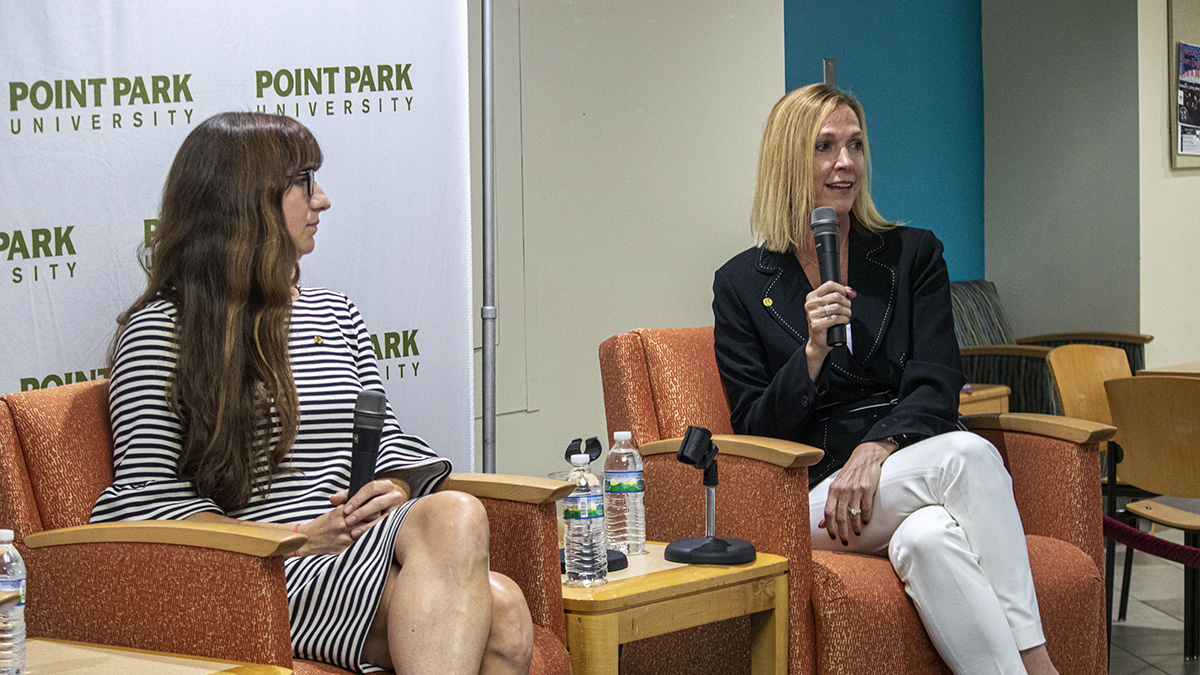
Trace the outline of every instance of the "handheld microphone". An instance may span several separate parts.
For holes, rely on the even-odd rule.
[[[838,216],[834,208],[828,207],[818,207],[813,211],[811,225],[814,236],[820,276],[822,283],[832,280],[840,283],[841,276],[840,269]],[[846,326],[841,323],[827,329],[827,343],[832,347],[844,346],[847,341]]]
[[[363,390],[358,395],[354,409],[350,483],[348,497],[352,497],[367,483],[374,479],[376,460],[378,454],[382,429],[386,415],[387,400],[384,393],[376,390]]]

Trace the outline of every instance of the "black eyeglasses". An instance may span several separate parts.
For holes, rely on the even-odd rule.
[[[316,175],[316,169],[307,169],[302,171],[294,176],[295,182],[299,185],[302,181],[306,190],[307,196],[311,199],[314,193],[316,182],[315,173]]]

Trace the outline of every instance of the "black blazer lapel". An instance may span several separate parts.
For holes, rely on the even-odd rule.
[[[849,284],[859,295],[852,301],[853,313],[851,322],[854,347],[853,360],[864,367],[878,354],[885,334],[893,318],[897,297],[897,276],[896,267],[898,251],[893,250],[884,237],[874,233],[860,233],[856,227],[851,232],[849,258]]]
[[[778,253],[760,247],[757,268],[760,273],[768,276],[761,294],[761,306],[779,325],[801,345],[807,341],[808,330],[804,307],[805,297],[813,290],[797,259],[791,253]]]
[[[878,353],[892,318],[897,298],[897,279],[896,264],[899,251],[892,248],[884,237],[874,233],[862,233],[856,228],[851,231],[848,282],[859,294],[853,302],[852,334],[854,343],[853,357],[845,350],[834,350],[830,357],[833,362],[860,378],[866,376],[863,370]],[[813,289],[795,256],[789,253],[779,253],[760,248],[756,270],[766,277],[760,297],[762,309],[802,346],[807,340],[808,329],[803,300]]]

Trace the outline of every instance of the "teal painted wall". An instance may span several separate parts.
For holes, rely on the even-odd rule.
[[[981,5],[977,2],[897,0],[869,0],[840,4],[785,0],[785,79],[788,90],[822,80],[822,58],[836,58],[838,86],[853,93],[865,107],[873,166],[872,195],[879,210],[887,218],[933,230],[944,243],[951,280],[984,278],[984,163]]]

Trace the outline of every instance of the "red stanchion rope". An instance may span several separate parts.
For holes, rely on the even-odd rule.
[[[1103,534],[1137,550],[1194,568],[1200,568],[1200,549],[1168,541],[1145,532],[1109,517],[1105,515],[1103,523]]]

